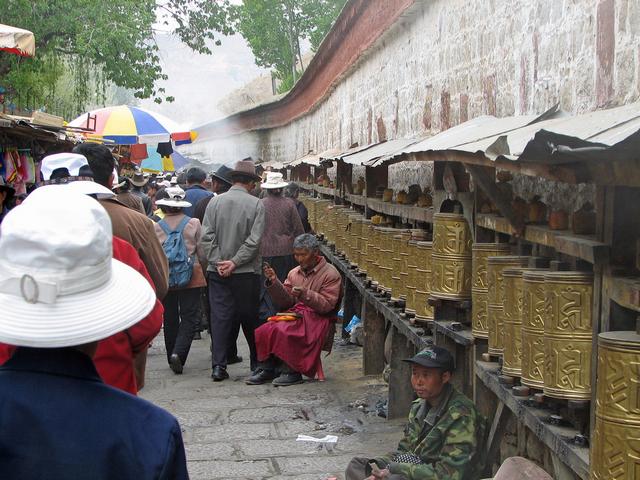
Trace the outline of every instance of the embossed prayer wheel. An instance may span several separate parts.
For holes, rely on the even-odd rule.
[[[504,314],[503,310],[505,291],[503,273],[507,268],[526,267],[529,257],[523,256],[496,256],[487,258],[487,264],[488,299],[487,308],[488,344],[488,353],[492,355],[502,355],[504,346]]]
[[[598,353],[595,422],[595,427],[592,438],[590,466],[591,470],[591,480],[638,480],[640,471],[640,461],[638,453],[640,449],[640,394],[638,387],[640,356],[640,335],[633,331],[602,332],[598,337]]]
[[[405,307],[405,313],[411,316],[415,315],[415,292],[417,288],[418,277],[416,261],[417,255],[417,241],[411,239],[407,245],[409,256],[407,260],[407,281],[406,285],[407,293],[407,297]]]
[[[522,373],[522,329],[524,309],[524,280],[523,276],[525,272],[539,269],[519,268],[512,268],[503,270],[503,276],[505,284],[505,293],[503,307],[504,333],[503,354],[503,365],[502,370],[504,374],[516,377],[520,377]]]
[[[433,222],[434,234],[433,238],[431,296],[438,298],[454,300],[471,298],[472,241],[471,232],[467,222],[463,215],[447,213],[436,213]]]
[[[428,304],[428,299],[431,294],[431,287],[430,283],[431,279],[431,272],[419,269],[416,269],[417,279],[417,283],[418,285],[414,293],[415,297],[415,316],[416,320],[426,322],[432,321],[434,318],[434,307]]]
[[[502,243],[475,243],[472,248],[472,335],[476,338],[488,339],[488,333],[487,315],[488,293],[487,264],[487,259],[492,256],[508,255],[510,249],[509,245]]]
[[[545,277],[545,315],[544,324],[545,334],[544,341],[545,353],[544,394],[550,397],[563,399],[590,400],[591,391],[592,314],[593,278],[592,273],[564,271],[566,272],[546,272]]]
[[[433,240],[433,253],[440,255],[465,256],[470,256],[472,249],[472,240],[471,231],[464,216],[460,214],[446,213],[436,213],[433,217],[433,227],[434,231]]]
[[[406,263],[408,255],[407,250],[407,244],[410,238],[410,231],[406,231],[398,230],[403,233],[393,235],[393,252],[392,265],[391,288],[391,299],[397,301],[406,299],[405,277],[407,276],[407,270]]]
[[[523,283],[524,287],[522,322],[522,359],[521,384],[543,390],[544,384],[544,332],[545,298],[544,276],[547,271],[542,270],[526,270],[523,275]]]
[[[358,267],[358,272],[361,274],[367,275],[368,244],[368,240],[372,234],[373,226],[371,220],[363,219],[362,222],[361,237],[360,237],[358,257],[359,258]]]
[[[394,253],[393,248],[393,237],[398,231],[397,229],[386,227],[381,227],[382,241],[379,260],[381,274],[378,288],[387,294],[391,294],[391,290],[393,269],[393,259]]]

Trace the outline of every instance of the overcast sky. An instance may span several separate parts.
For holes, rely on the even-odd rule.
[[[158,85],[166,88],[166,95],[175,97],[174,103],[155,104],[152,99],[141,100],[140,106],[163,114],[188,127],[197,126],[222,117],[216,106],[219,100],[232,91],[242,86],[268,70],[255,66],[253,54],[242,37],[238,35],[222,38],[222,46],[212,46],[213,55],[201,55],[194,52],[171,35],[160,33],[157,37],[163,69],[170,79]]]

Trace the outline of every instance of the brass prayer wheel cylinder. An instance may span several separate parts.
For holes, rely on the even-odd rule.
[[[436,213],[433,217],[433,227],[434,231],[433,240],[433,253],[443,256],[460,256],[471,255],[472,247],[472,240],[471,231],[467,222],[464,216],[460,214],[446,213]]]
[[[392,261],[391,289],[391,298],[394,300],[400,300],[401,295],[405,295],[404,291],[404,287],[402,283],[401,270],[401,265],[402,261],[401,258],[393,258]]]
[[[415,246],[416,260],[416,264],[418,268],[423,270],[432,271],[432,242],[422,241],[417,241]]]
[[[408,295],[407,280],[409,274],[405,272],[400,272],[400,289],[399,298],[400,300],[404,300],[406,301]]]
[[[488,339],[488,352],[493,355],[502,355],[504,347],[504,314],[503,310],[505,291],[503,273],[507,268],[524,267],[527,265],[529,257],[523,256],[496,256],[487,258],[488,302],[487,313],[488,311],[487,323],[489,332]]]
[[[544,394],[549,397],[565,399],[589,400],[591,392],[592,313],[593,283],[593,275],[585,272],[546,272],[545,277],[545,290],[544,347],[545,351]]]
[[[530,270],[525,268],[511,268],[503,270],[503,276],[505,284],[505,294],[503,306],[504,332],[503,357],[503,373],[511,376],[520,377],[522,372],[522,330],[523,314],[524,292],[524,281],[523,276],[525,272]]]
[[[487,320],[488,318],[488,291],[480,289],[472,289],[472,335],[476,338],[487,339],[489,335]]]
[[[433,252],[432,257],[432,273],[431,296],[438,298],[452,300],[467,299],[471,297],[471,256],[440,255]]]
[[[415,295],[416,287],[407,286],[406,288],[407,296],[406,294],[405,310],[404,308],[405,313],[413,316],[416,313],[415,308]]]
[[[509,245],[504,243],[475,243],[472,248],[472,289],[479,290],[488,291],[487,264],[487,258],[495,256],[501,256],[508,255],[510,251]]]
[[[544,363],[545,359],[544,346],[545,287],[544,280],[545,270],[525,270],[523,276],[523,283],[524,287],[522,321],[522,363],[521,384],[538,389],[544,389]]]
[[[426,292],[419,289],[416,289],[414,293],[415,297],[415,318],[419,320],[434,320],[434,308],[428,304],[428,299],[430,295],[430,292]]]
[[[638,478],[639,465],[638,454],[640,447],[640,394],[638,387],[640,356],[640,335],[633,331],[602,332],[598,337],[598,353],[595,422],[595,427],[592,439],[590,464],[591,468],[591,480],[629,480]]]

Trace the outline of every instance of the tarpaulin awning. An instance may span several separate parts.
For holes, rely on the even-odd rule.
[[[14,54],[27,57],[33,57],[35,54],[35,37],[33,33],[27,30],[22,29],[2,24],[0,24],[0,50]]]

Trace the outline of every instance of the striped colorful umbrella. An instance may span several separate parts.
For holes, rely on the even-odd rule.
[[[150,144],[156,144],[172,141],[177,145],[191,143],[195,138],[195,133],[184,129],[171,120],[161,115],[138,107],[124,105],[94,110],[84,114],[69,123],[68,126],[92,130],[83,134],[88,138],[93,138],[107,141],[111,143],[122,145],[130,145],[139,143]]]

